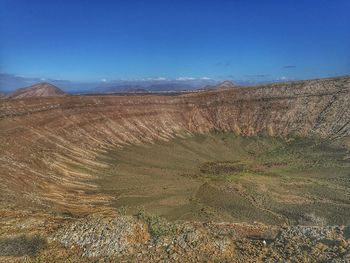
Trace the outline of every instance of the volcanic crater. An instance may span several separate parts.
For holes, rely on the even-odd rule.
[[[142,211],[164,218],[170,222],[205,222],[233,224],[241,224],[241,231],[248,233],[247,226],[259,223],[261,231],[265,226],[350,225],[350,163],[349,159],[350,135],[350,77],[334,78],[272,84],[252,87],[230,87],[170,96],[152,95],[113,96],[115,95],[7,98],[0,101],[0,207],[2,235],[33,234],[51,235],[63,225],[79,222],[83,218],[89,222],[88,215],[111,217],[121,213],[126,217],[138,214]],[[70,239],[56,235],[54,239],[66,245],[77,244]],[[122,253],[116,254],[106,252],[108,256],[134,256],[128,252]],[[232,252],[220,255],[226,259],[235,257]],[[139,243],[149,239],[145,233],[139,229],[143,233]],[[152,235],[152,224],[148,224],[148,229]],[[85,255],[96,255],[89,250]],[[253,254],[246,258],[254,258]]]

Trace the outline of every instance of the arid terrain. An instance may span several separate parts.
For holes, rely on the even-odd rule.
[[[144,96],[135,94],[128,96],[105,95],[93,96],[72,96],[44,91],[27,96],[10,96],[0,101],[0,262],[209,262],[348,262],[350,255],[350,77],[333,78],[281,83],[248,87],[238,87],[229,85],[171,96],[151,95]]]

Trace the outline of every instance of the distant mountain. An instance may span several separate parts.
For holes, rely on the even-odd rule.
[[[4,93],[8,94],[15,91],[16,89],[36,84],[42,82],[47,82],[63,89],[70,94],[89,94],[112,93],[124,93],[131,89],[135,89],[140,88],[148,90],[150,92],[174,92],[186,90],[194,90],[207,85],[214,85],[218,84],[218,81],[208,77],[196,78],[187,77],[169,78],[157,78],[131,79],[116,79],[93,81],[74,81],[62,79],[58,79],[50,78],[44,79],[40,77],[27,77],[18,75],[3,73],[0,72],[0,93]]]
[[[234,88],[237,86],[232,82],[227,80],[221,83],[216,86],[217,89],[223,89]]]
[[[57,87],[49,83],[40,83],[28,87],[22,88],[19,89],[12,93],[7,96],[9,98],[15,99],[19,98],[36,97],[50,97],[61,96],[66,95],[66,93]]]
[[[107,93],[105,94],[114,93],[141,93],[162,92],[174,92],[188,90],[195,90],[196,86],[181,82],[179,84],[178,82],[166,81],[162,82],[158,81],[153,82],[151,81],[144,81],[126,82],[116,85],[110,86],[100,86],[96,88],[89,91],[85,92],[86,94],[91,93]]]
[[[152,84],[147,86],[147,90],[154,91],[152,92],[176,91],[191,90],[195,89],[193,85],[191,85],[184,83],[159,83],[155,84]]]
[[[97,87],[90,90],[86,91],[86,93],[94,92],[99,93],[107,93],[105,94],[114,93],[127,93],[130,91],[141,89],[144,89],[144,87],[140,85],[134,84],[119,84],[111,86],[105,85],[101,85]]]
[[[222,82],[217,85],[208,85],[200,89],[201,90],[208,90],[225,89],[236,88],[237,86],[232,82],[227,80]]]
[[[149,93],[149,91],[145,89],[139,88],[135,88],[137,89],[130,89],[126,92],[129,93]]]

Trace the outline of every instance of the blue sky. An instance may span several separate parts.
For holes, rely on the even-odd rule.
[[[220,0],[216,1],[174,0],[151,1],[61,0],[50,1],[44,0],[0,0],[0,72],[25,77],[60,79],[75,81],[109,81],[121,79],[170,78],[203,78],[260,81],[284,79],[302,79],[333,76],[350,74],[350,0],[263,0]]]

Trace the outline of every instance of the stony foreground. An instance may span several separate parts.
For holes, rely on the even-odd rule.
[[[108,260],[117,259],[130,262],[287,262],[348,262],[350,258],[350,226],[329,226],[325,227],[315,226],[268,226],[260,224],[249,225],[245,224],[238,224],[187,222],[169,223],[157,217],[141,216],[135,217],[119,216],[113,218],[109,217],[91,216],[66,225],[54,234],[49,240],[61,242],[65,247],[72,248],[79,247],[83,256]]]
[[[52,218],[44,217],[38,217],[34,218],[35,214],[17,219],[18,232],[14,232],[13,223],[10,231],[1,223],[0,250],[0,262],[8,262],[12,263],[23,262],[33,263],[44,262],[70,262],[74,263],[121,262],[350,262],[350,226],[273,226],[261,224],[198,222],[180,221],[170,222],[160,217],[141,212],[134,216],[126,216],[114,213],[96,214],[83,217],[75,217],[57,218],[53,223]],[[32,222],[36,222],[35,228]]]

